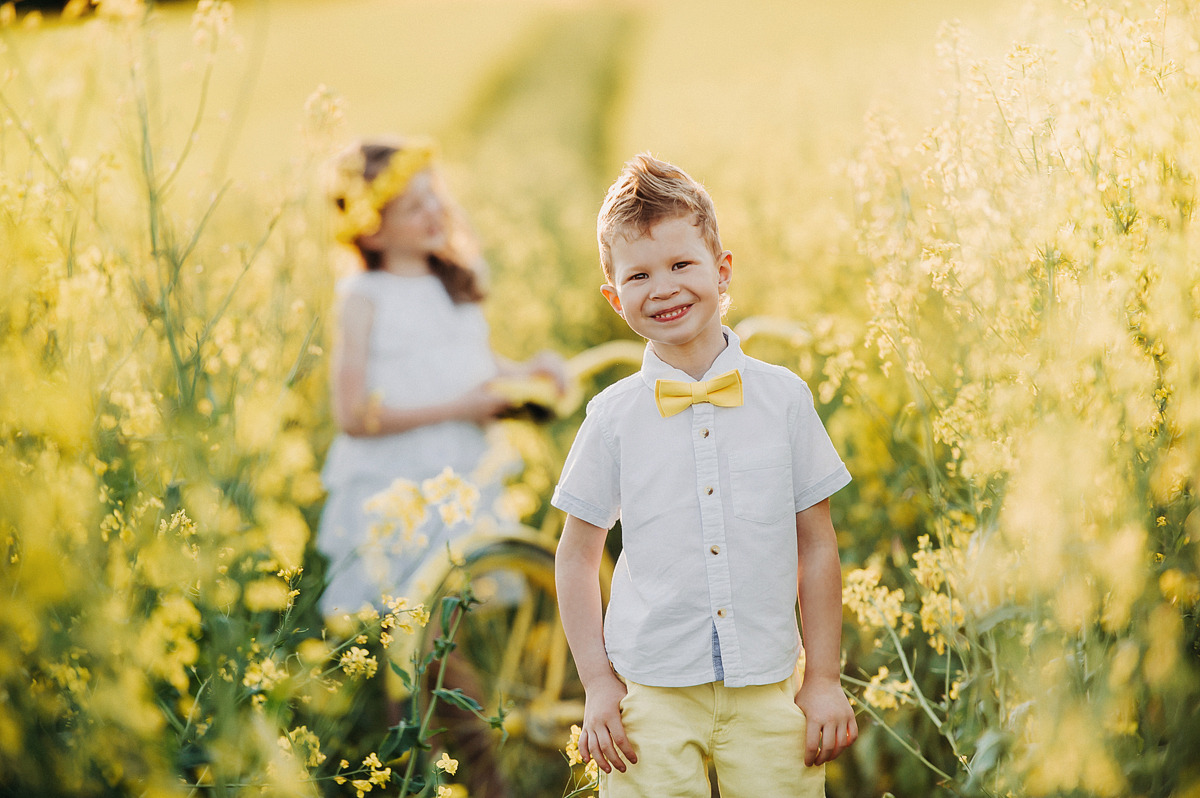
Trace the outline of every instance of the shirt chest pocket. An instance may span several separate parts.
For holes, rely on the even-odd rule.
[[[731,454],[729,459],[730,479],[733,513],[739,518],[762,524],[773,524],[794,513],[791,467],[791,449],[785,446],[767,448],[750,452]]]

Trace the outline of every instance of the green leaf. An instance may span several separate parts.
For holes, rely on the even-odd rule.
[[[971,775],[966,785],[968,791],[977,788],[981,779],[990,771],[995,768],[1009,746],[1011,735],[994,729],[988,729],[980,737],[976,745],[976,751],[971,761],[970,771]]]
[[[402,754],[415,749],[428,750],[432,747],[421,738],[420,731],[421,723],[414,719],[405,719],[393,726],[389,733],[389,738],[394,736],[394,742],[389,750],[389,757],[392,752],[398,751]],[[383,754],[383,749],[390,743],[386,738],[379,753],[382,760],[389,758]]]
[[[1022,616],[1026,611],[1014,605],[1006,605],[997,608],[989,612],[979,619],[975,627],[976,632],[981,635],[989,631],[1002,623]]]
[[[401,735],[395,731],[391,731],[385,737],[378,749],[377,754],[382,761],[387,762],[392,756],[395,751],[400,747]]]
[[[464,693],[461,688],[449,689],[440,688],[433,691],[433,695],[438,698],[463,709],[477,712],[482,710],[482,706],[474,699]]]
[[[442,599],[441,615],[440,620],[441,631],[443,636],[449,635],[453,620],[454,611],[461,605],[461,600],[456,596],[449,596]]]
[[[406,669],[393,660],[389,659],[389,665],[393,673],[397,675],[408,690],[411,691],[414,689],[412,678]]]

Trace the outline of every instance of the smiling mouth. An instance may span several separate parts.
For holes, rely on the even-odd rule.
[[[673,321],[683,317],[690,309],[690,304],[676,307],[651,315],[651,318],[657,321],[664,322]]]

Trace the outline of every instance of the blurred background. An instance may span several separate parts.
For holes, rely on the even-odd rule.
[[[601,298],[594,214],[626,158],[643,150],[681,165],[710,189],[735,267],[729,323],[782,322],[749,353],[789,366],[812,386],[819,411],[856,481],[833,500],[845,575],[845,685],[856,699],[863,738],[828,770],[830,798],[931,795],[1200,796],[1200,525],[1194,482],[1200,470],[1200,301],[1193,219],[1200,162],[1200,18],[1190,4],[989,0],[741,0],[266,0],[145,3],[135,0],[0,4],[0,539],[9,554],[0,575],[0,795],[348,795],[382,789],[416,737],[389,732],[378,709],[379,630],[324,630],[313,605],[323,566],[309,544],[324,498],[318,474],[332,434],[327,377],[334,281],[358,266],[332,243],[323,165],[357,136],[424,133],[439,140],[447,183],[476,228],[490,266],[488,312],[497,351],[519,359],[550,346],[569,358],[632,335]],[[525,464],[505,494],[510,511],[551,546],[560,521],[546,503],[582,414],[578,405],[549,423],[503,422],[501,439]],[[512,722],[511,769],[528,777],[526,795],[561,795],[571,777],[557,726],[531,758],[520,752],[536,731]],[[546,668],[557,627],[551,604],[526,630],[528,664]],[[580,389],[587,397],[630,368],[618,358],[590,370]],[[506,639],[513,619],[480,618],[479,643]],[[546,577],[547,560],[518,559],[531,581]]]

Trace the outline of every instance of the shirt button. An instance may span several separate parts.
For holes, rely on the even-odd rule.
[[[713,555],[719,555],[720,551],[720,547],[718,545],[714,545],[709,549]]]
[[[703,428],[700,433],[702,438],[706,438],[710,436],[710,432],[708,428]]]
[[[718,617],[723,618],[726,616],[726,610],[722,608],[723,609],[718,609],[717,614]]]
[[[714,490],[711,486],[705,488],[706,495],[712,495],[714,491]]]

